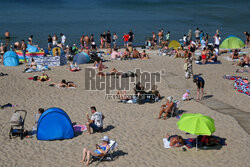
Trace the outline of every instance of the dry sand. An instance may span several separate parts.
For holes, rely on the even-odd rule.
[[[201,113],[211,117],[215,120],[216,132],[213,134],[226,139],[227,146],[222,147],[220,150],[202,150],[188,149],[185,153],[179,148],[164,149],[162,141],[163,135],[167,132],[171,134],[179,134],[186,138],[195,136],[186,134],[178,129],[176,123],[178,118],[170,118],[166,120],[156,120],[161,104],[165,104],[166,98],[157,103],[140,105],[136,104],[125,104],[119,103],[115,100],[104,99],[106,93],[97,91],[85,91],[85,72],[84,68],[91,65],[81,65],[82,71],[73,73],[68,70],[68,66],[54,67],[46,73],[52,78],[52,82],[60,82],[63,79],[73,81],[78,85],[78,89],[60,89],[48,86],[51,82],[47,83],[36,82],[26,79],[40,73],[22,73],[24,65],[16,67],[8,67],[0,66],[0,72],[8,73],[8,76],[0,77],[0,104],[12,103],[19,105],[17,107],[0,110],[0,124],[1,128],[0,143],[0,166],[49,166],[53,167],[60,166],[84,166],[79,163],[82,156],[82,150],[84,146],[94,150],[95,144],[100,142],[100,138],[105,135],[117,141],[119,145],[115,154],[115,160],[111,162],[103,162],[98,166],[134,166],[141,167],[145,166],[149,167],[182,166],[213,166],[244,167],[249,166],[250,149],[249,134],[247,134],[233,117],[219,113],[193,100],[186,102],[182,102],[180,109],[192,113]],[[83,134],[69,140],[55,141],[40,141],[35,138],[26,138],[22,140],[19,138],[9,139],[8,135],[10,128],[9,120],[13,112],[18,109],[24,109],[28,111],[27,118],[25,124],[26,129],[31,129],[34,123],[34,117],[40,107],[44,108],[59,107],[66,111],[70,117],[72,121],[81,124],[86,122],[85,114],[90,112],[89,106],[95,105],[98,111],[101,111],[106,117],[104,121],[104,127],[112,127],[104,133],[96,133],[89,136]],[[162,78],[161,83],[157,85],[162,95],[166,97],[170,95],[179,100],[187,88],[191,91],[191,97],[195,98],[196,92],[196,86],[191,79],[188,80],[184,79],[183,65],[184,59],[177,59],[156,55],[157,51],[150,51],[151,60],[138,60],[116,61],[108,62],[104,64],[110,67],[114,67],[120,71],[134,70],[135,68],[139,68],[143,71],[155,72],[164,69],[166,73]],[[206,81],[205,90],[206,95],[212,95],[212,99],[217,99],[233,106],[243,111],[250,112],[249,96],[239,93],[233,89],[233,81],[226,80],[221,77],[226,74],[235,75],[236,67],[231,65],[232,63],[220,58],[222,65],[193,65],[194,73],[203,73],[203,77]],[[249,73],[243,73],[238,75],[250,77]],[[93,162],[90,166],[94,166],[97,162]]]

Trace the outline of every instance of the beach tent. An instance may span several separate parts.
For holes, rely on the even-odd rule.
[[[17,54],[13,51],[8,51],[4,54],[3,59],[3,64],[6,66],[18,66],[19,64],[19,58]]]
[[[75,63],[79,64],[86,64],[90,62],[90,58],[88,54],[84,52],[83,52],[76,54],[73,59],[73,63],[77,62]]]
[[[56,56],[56,52],[58,51],[58,56],[64,55],[64,51],[62,50],[63,49],[57,46],[53,46],[51,49],[51,50],[50,54],[54,56]]]
[[[169,46],[167,47],[172,48],[176,50],[180,47],[181,47],[181,44],[177,41],[176,40],[172,40],[169,44]]]
[[[39,49],[36,47],[28,44],[27,47],[27,51],[31,53],[35,52],[39,52]]]
[[[245,45],[243,41],[239,38],[235,36],[231,35],[229,36],[221,43],[220,48],[227,49],[236,49],[243,48]]]
[[[66,112],[61,109],[57,108],[49,108],[40,116],[37,127],[37,139],[40,140],[51,140],[66,139],[70,139],[74,137],[74,132],[71,120],[70,119]]]

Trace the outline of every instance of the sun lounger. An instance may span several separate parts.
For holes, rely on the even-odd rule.
[[[117,145],[116,141],[112,140],[110,140],[109,145],[110,147],[106,154],[100,157],[101,156],[92,156],[92,159],[97,160],[98,160],[97,164],[94,166],[97,166],[100,162],[104,160],[109,161],[113,161],[113,157],[112,153],[113,155],[113,150],[117,147],[118,143]]]

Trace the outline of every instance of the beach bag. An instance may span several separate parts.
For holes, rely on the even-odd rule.
[[[34,76],[33,79],[33,81],[37,81],[38,80],[38,76]]]
[[[16,125],[22,125],[23,119],[21,116],[21,114],[17,112],[18,113],[14,113],[11,118],[10,123]]]

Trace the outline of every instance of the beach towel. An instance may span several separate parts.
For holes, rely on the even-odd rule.
[[[166,139],[168,138],[163,138],[164,149],[165,148],[171,148],[170,143],[171,142]]]
[[[78,124],[80,125],[75,125],[73,126],[74,132],[80,132],[87,131],[87,127],[84,125],[82,125]]]
[[[237,80],[236,78],[234,85],[234,89],[235,89],[239,92],[247,95],[250,96],[250,85],[248,81],[240,78],[238,78]]]
[[[199,61],[195,61],[195,63],[199,65],[213,64],[222,64],[219,60],[216,62],[207,62],[204,64],[201,63],[203,62]]]
[[[37,69],[30,68],[24,71],[24,72],[28,73],[35,72],[40,72],[49,70],[51,69],[47,66],[37,65]]]

